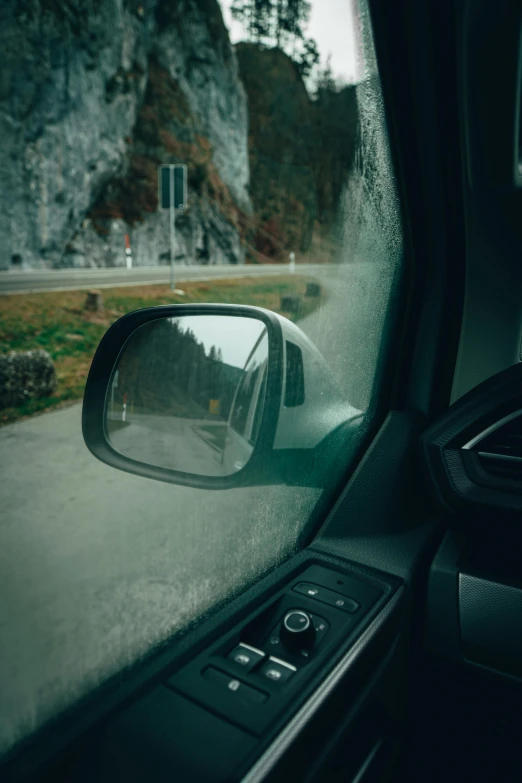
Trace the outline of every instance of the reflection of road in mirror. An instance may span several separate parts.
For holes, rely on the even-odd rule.
[[[257,319],[237,316],[201,314],[157,319],[136,329],[124,346],[112,377],[106,407],[106,423],[112,447],[124,456],[149,465],[207,477],[222,477],[237,473],[250,459],[258,434],[264,406],[268,357],[268,339],[266,326]]]
[[[226,315],[203,315],[161,318],[140,327],[131,335],[119,357],[111,382],[106,408],[106,424],[111,445],[124,456],[149,465],[207,477],[224,477],[238,472],[250,459],[264,405],[266,367],[268,356],[268,339],[266,326],[257,319]]]
[[[206,419],[181,418],[134,412],[127,414],[125,422],[107,421],[110,442],[113,448],[125,456],[140,462],[184,472],[208,476],[220,476],[229,475],[232,471],[223,464],[222,456],[227,426],[226,422],[213,422]]]

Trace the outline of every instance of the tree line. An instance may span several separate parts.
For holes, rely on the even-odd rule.
[[[184,418],[202,418],[212,414],[216,417],[227,420],[235,391],[243,373],[242,369],[224,363],[221,349],[213,345],[207,350],[190,328],[183,328],[176,319],[160,319],[137,330],[125,348],[118,365],[118,379],[114,397],[115,402],[119,407],[125,402],[129,408],[141,413],[152,413],[177,416]],[[211,401],[218,401],[218,406],[212,409]]]
[[[303,78],[308,77],[319,61],[319,53],[316,42],[306,36],[306,28],[310,17],[311,3],[307,0],[233,0],[231,7],[231,13],[234,19],[241,22],[246,31],[250,41],[263,45],[274,46],[284,51],[292,58]]]

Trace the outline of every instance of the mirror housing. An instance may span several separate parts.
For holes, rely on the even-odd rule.
[[[110,466],[144,477],[197,488],[216,489],[279,483],[320,487],[332,472],[340,444],[346,441],[346,428],[358,427],[362,414],[343,400],[328,366],[315,346],[297,326],[282,316],[258,307],[215,304],[186,305],[170,305],[139,310],[125,315],[112,325],[101,340],[90,369],[83,402],[82,426],[85,443],[93,455]],[[113,446],[106,416],[115,370],[137,330],[160,320],[173,319],[180,323],[199,316],[238,318],[238,330],[242,329],[240,318],[254,319],[261,323],[268,342],[265,397],[255,442],[247,447],[248,457],[240,460],[234,470],[226,475],[203,475],[141,461],[119,451]],[[238,393],[238,384],[228,422],[226,431],[232,436],[231,424]],[[161,411],[166,423],[175,418]],[[140,453],[140,439],[131,451]],[[190,419],[182,418],[185,428],[190,424]],[[226,446],[220,458],[224,464]],[[169,400],[168,386],[163,397]]]

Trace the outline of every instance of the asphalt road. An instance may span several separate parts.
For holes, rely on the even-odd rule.
[[[154,266],[152,267],[135,267],[129,270],[123,267],[111,268],[42,270],[0,271],[0,294],[29,293],[39,291],[53,291],[153,284],[170,283],[170,266]],[[268,264],[264,265],[219,265],[197,266],[175,265],[175,278],[176,284],[194,280],[208,280],[220,278],[288,274],[290,265],[282,264]],[[313,273],[325,265],[304,264],[295,266],[298,273],[309,274]]]
[[[180,418],[161,415],[132,414],[128,411],[125,424],[110,432],[111,428],[109,421],[110,440],[113,447],[122,454],[136,460],[163,467],[206,476],[226,476],[226,470],[221,461],[221,454],[196,433],[195,427],[197,423],[205,424],[205,420],[184,420]]]
[[[0,715],[0,754],[111,675],[126,667],[177,630],[291,554],[309,522],[320,493],[318,489],[271,486],[219,491],[204,491],[157,482],[123,473],[97,462],[85,448],[80,430],[81,404],[0,428]],[[346,401],[362,409],[368,400],[379,343],[380,320],[386,308],[391,276],[382,267],[356,264],[321,268],[314,277],[320,279],[328,296],[323,306],[299,324],[324,354],[346,389]]]

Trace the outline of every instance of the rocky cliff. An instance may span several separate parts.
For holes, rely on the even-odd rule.
[[[4,59],[0,73],[0,237],[0,268],[8,268],[14,261],[29,266],[88,266],[124,264],[124,234],[129,234],[135,264],[156,264],[168,261],[168,216],[157,211],[157,164],[175,162],[188,164],[190,207],[177,221],[177,256],[189,263],[237,263],[243,260],[240,237],[250,207],[246,99],[217,0],[4,0],[0,9],[0,37]]]
[[[279,48],[268,49],[252,43],[240,43],[235,47],[241,76],[247,92],[249,107],[249,148],[252,198],[256,220],[252,225],[251,241],[255,249],[265,257],[274,260],[287,261],[289,250],[297,251],[299,256],[311,252],[312,239],[322,239],[329,249],[324,255],[317,252],[317,241],[314,250],[314,260],[319,260],[319,256],[334,260],[339,249],[334,241],[342,196],[354,158],[358,124],[356,92],[353,86],[338,88],[334,84],[318,89],[311,97],[294,62]]]

